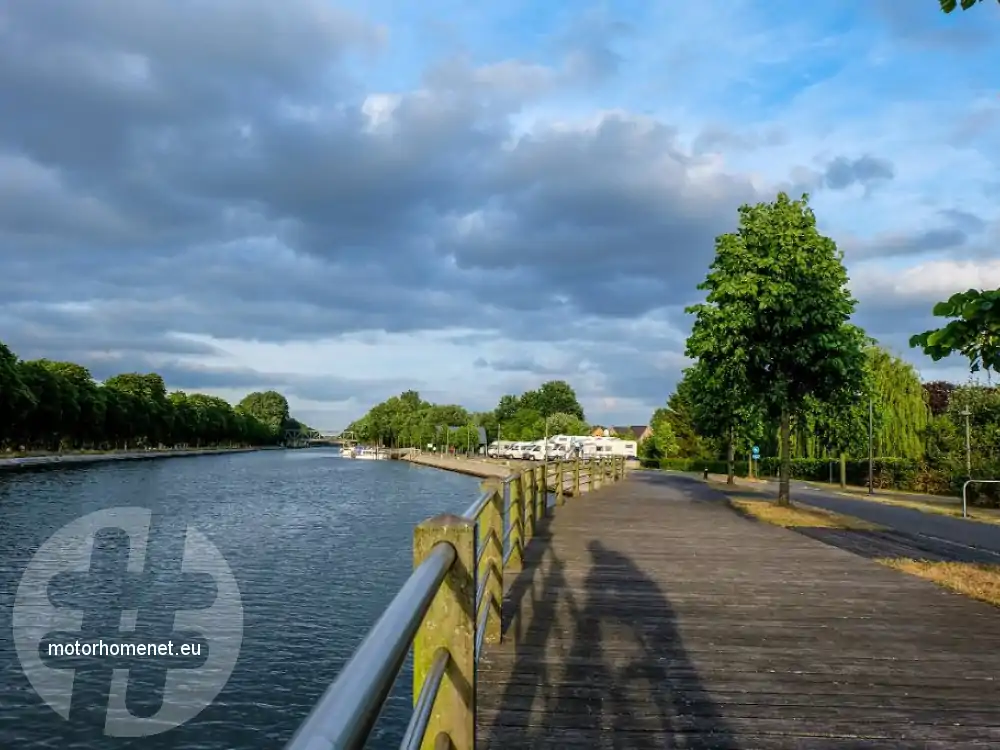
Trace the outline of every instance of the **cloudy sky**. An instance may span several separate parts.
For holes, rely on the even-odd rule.
[[[171,386],[239,398],[251,389],[274,387],[288,394],[295,415],[320,428],[340,428],[385,396],[412,386],[431,399],[488,409],[500,396],[558,377],[572,382],[593,422],[640,423],[668,396],[684,365],[685,305],[697,300],[717,234],[733,229],[740,203],[772,199],[778,189],[809,192],[823,228],[845,251],[862,326],[931,377],[964,377],[960,361],[936,366],[905,347],[908,336],[931,326],[931,304],[957,290],[1000,284],[1000,10],[993,2],[946,18],[935,0],[748,0],[556,2],[248,0],[15,0],[0,5],[0,338],[24,358],[46,357],[84,362],[99,379],[120,371],[159,371]]]

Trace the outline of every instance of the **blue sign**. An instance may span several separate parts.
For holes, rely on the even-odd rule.
[[[752,453],[755,457],[759,457],[760,451],[760,450],[759,446],[755,445],[752,448]]]

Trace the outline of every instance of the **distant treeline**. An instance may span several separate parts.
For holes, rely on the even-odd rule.
[[[163,378],[155,373],[124,373],[97,384],[88,369],[76,363],[46,360],[21,361],[0,341],[0,451],[100,450],[184,445],[196,447],[276,444],[283,439],[285,427],[299,425],[290,419],[287,399],[274,391],[251,393],[235,407],[215,396],[177,391],[168,393]]]

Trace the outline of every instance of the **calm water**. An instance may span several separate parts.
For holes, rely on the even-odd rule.
[[[440,512],[459,512],[475,499],[476,479],[392,461],[349,461],[324,448],[150,461],[0,475],[0,748],[234,750],[283,747],[412,569],[411,534],[414,523]],[[180,657],[166,673],[162,665],[172,657],[61,659],[46,656],[46,640],[37,649],[49,667],[36,673],[77,675],[66,693],[72,696],[67,720],[43,702],[26,677],[12,639],[15,594],[31,559],[50,561],[70,547],[59,543],[37,555],[41,544],[71,522],[94,511],[135,505],[153,511],[144,564],[136,573],[129,559],[129,535],[110,526],[96,535],[88,569],[54,578],[47,588],[48,600],[63,612],[83,611],[82,625],[56,630],[120,642],[119,628],[132,610],[139,642],[175,640],[203,648],[201,656]],[[129,669],[125,704],[132,715],[156,715],[172,675],[207,665],[211,639],[179,626],[173,617],[176,610],[198,611],[223,597],[223,582],[179,566],[193,526],[217,548],[234,575],[243,607],[242,644],[229,680],[212,704],[187,723],[159,734],[129,738],[105,736],[104,730],[115,668]],[[399,680],[369,747],[397,747],[409,715],[411,674],[406,669]],[[232,613],[221,612],[209,630],[232,625]]]

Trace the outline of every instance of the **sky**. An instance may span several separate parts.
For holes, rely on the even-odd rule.
[[[739,205],[808,192],[822,230],[843,249],[861,326],[929,378],[966,379],[963,361],[932,362],[908,346],[908,336],[935,326],[931,307],[957,290],[1000,286],[1000,8],[991,3],[945,17],[934,0],[812,0],[529,2],[257,0],[18,0],[0,5],[0,338],[21,357],[77,361],[101,379],[120,372],[160,372],[170,388],[213,393],[235,402],[249,391],[272,388],[287,395],[294,415],[316,428],[337,430],[389,395],[413,388],[432,401],[489,410],[503,393],[519,393],[552,378],[569,381],[593,423],[641,424],[667,399],[687,362],[682,352],[691,321],[683,308],[698,301],[718,235],[735,229]]]

